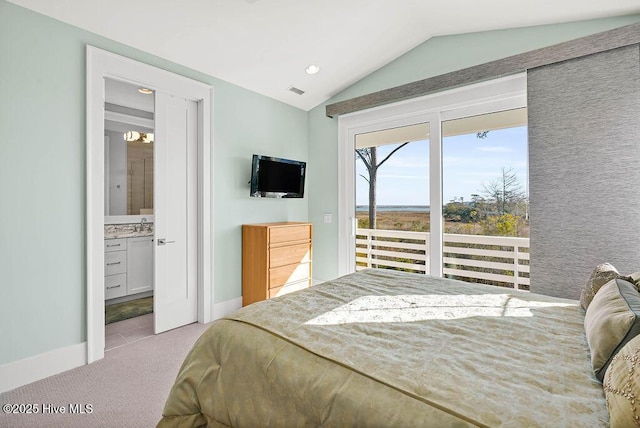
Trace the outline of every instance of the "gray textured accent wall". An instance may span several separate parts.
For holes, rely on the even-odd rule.
[[[622,274],[640,271],[640,49],[638,44],[528,70],[528,93],[531,225],[531,292],[577,299],[592,270],[598,263],[611,262]]]

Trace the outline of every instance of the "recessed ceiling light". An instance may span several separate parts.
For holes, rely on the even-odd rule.
[[[148,95],[153,93],[153,90],[152,90],[148,88],[140,87],[138,90],[140,93]]]
[[[318,73],[320,70],[319,66],[312,64],[305,69],[306,74],[312,75]]]

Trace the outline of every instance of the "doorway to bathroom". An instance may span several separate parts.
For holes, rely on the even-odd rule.
[[[155,334],[193,322],[207,323],[211,320],[212,285],[211,210],[212,191],[211,172],[212,151],[210,121],[212,93],[211,86],[89,46],[87,50],[87,359],[89,363],[104,357],[105,343],[105,302],[113,289],[128,289],[122,285],[109,290],[107,277],[124,273],[129,284],[129,271],[116,273],[110,269],[129,265],[130,253],[152,255],[151,289],[131,289],[132,295],[151,291],[153,296],[153,330]],[[153,143],[153,155],[145,162],[144,147],[141,159],[126,160],[127,172],[128,176],[137,161],[144,179],[138,205],[133,204],[133,184],[127,187],[126,197],[119,202],[107,201],[108,192],[125,194],[125,185],[122,181],[119,188],[108,172],[105,163],[110,142],[105,144],[106,119],[136,116],[132,111],[110,106],[105,94],[112,81],[153,91],[153,124],[137,123],[138,129],[129,129],[115,138],[135,137],[141,145]],[[129,229],[120,230],[113,236],[106,235],[106,219],[117,225],[128,225]],[[125,204],[127,214],[107,215],[107,208]],[[139,260],[134,265],[148,270],[149,264]],[[147,164],[154,177],[147,177]],[[129,157],[128,148],[126,154],[121,150],[120,157]],[[141,245],[133,239],[152,242]],[[152,186],[152,196],[146,191]],[[150,208],[144,200],[152,201]]]
[[[105,170],[104,184],[105,294],[105,351],[154,335],[153,301],[154,277],[154,132],[155,92],[149,88],[113,79],[105,78],[104,122]]]

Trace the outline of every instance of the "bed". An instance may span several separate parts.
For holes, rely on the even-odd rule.
[[[226,426],[249,427],[269,426],[448,427],[534,427],[594,427],[610,425],[602,382],[595,377],[584,327],[585,313],[578,301],[550,297],[516,290],[388,270],[372,269],[345,276],[301,291],[250,305],[212,324],[194,346],[180,370],[164,408],[158,427]]]

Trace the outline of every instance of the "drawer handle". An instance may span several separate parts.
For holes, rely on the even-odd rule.
[[[107,262],[107,266],[117,265],[121,263],[119,260],[118,262],[108,263]]]
[[[114,288],[118,288],[122,285],[120,284],[116,286],[113,286],[107,287],[107,290],[114,289]]]
[[[107,244],[107,246],[108,248],[113,247],[118,247],[122,245],[120,244]]]

